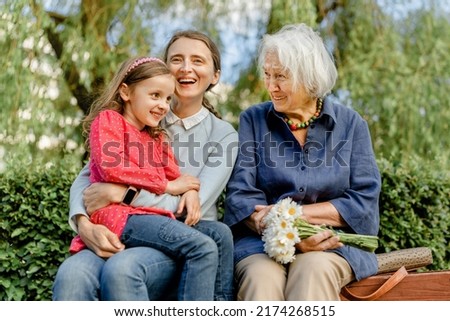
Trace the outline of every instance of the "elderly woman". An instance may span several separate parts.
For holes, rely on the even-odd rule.
[[[261,235],[264,229],[263,219],[268,213],[272,205],[288,196],[303,206],[303,218],[312,224],[332,226],[350,233],[377,235],[379,227],[379,215],[378,202],[381,182],[373,151],[367,123],[353,110],[339,104],[326,96],[334,86],[337,76],[337,72],[332,58],[319,35],[305,24],[284,26],[278,33],[264,36],[259,52],[259,66],[264,75],[264,82],[272,100],[249,108],[240,115],[239,132],[240,149],[237,161],[227,188],[226,207],[224,221],[232,228],[235,244],[235,276],[238,287],[237,300],[339,300],[340,289],[354,279],[359,280],[374,274],[378,270],[375,254],[342,244],[337,236],[333,236],[329,230],[309,237],[296,244],[295,261],[286,265],[280,264],[270,258],[265,252]]]

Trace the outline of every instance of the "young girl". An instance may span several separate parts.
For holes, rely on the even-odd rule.
[[[199,190],[199,179],[189,175],[181,175],[170,147],[159,124],[169,110],[169,105],[175,89],[175,80],[164,62],[156,58],[142,57],[124,62],[111,83],[100,98],[94,103],[84,123],[84,130],[89,136],[91,182],[103,182],[118,183],[133,186],[130,190],[145,189],[157,194],[168,193],[174,195],[179,195],[191,190]],[[95,211],[91,216],[91,221],[96,224],[102,224],[119,236],[126,247],[148,246],[160,250],[168,255],[182,260],[184,265],[181,277],[179,295],[179,300],[213,300],[215,278],[218,258],[216,245],[209,237],[176,220],[173,213],[165,209],[153,207],[130,207],[134,194],[126,193],[121,203],[114,203]],[[71,243],[70,252],[75,254],[86,247],[79,235]],[[186,218],[195,224],[200,217],[191,217]]]

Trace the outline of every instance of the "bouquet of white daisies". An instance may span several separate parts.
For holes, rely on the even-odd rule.
[[[276,261],[283,264],[289,263],[293,261],[295,257],[295,244],[299,242],[303,239],[326,230],[331,230],[334,234],[339,236],[341,242],[373,253],[378,246],[378,236],[353,234],[336,231],[331,228],[323,226],[313,225],[301,218],[302,212],[302,206],[299,205],[290,198],[285,198],[273,206],[268,214],[264,219],[266,227],[262,235],[262,239],[264,242],[264,249],[267,254]]]

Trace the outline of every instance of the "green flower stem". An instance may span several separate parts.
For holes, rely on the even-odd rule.
[[[378,245],[378,236],[367,235],[353,234],[341,232],[335,230],[324,226],[313,225],[309,223],[302,219],[299,219],[294,222],[294,226],[297,228],[299,235],[300,239],[303,239],[324,231],[331,231],[333,234],[338,236],[341,242],[347,245],[359,248],[366,251],[373,252],[377,249]]]

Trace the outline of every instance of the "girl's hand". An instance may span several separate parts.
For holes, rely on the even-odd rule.
[[[99,209],[107,206],[113,203],[121,203],[123,196],[127,189],[126,185],[107,183],[94,183],[84,190],[83,195],[83,199],[86,210],[89,215]]]
[[[183,194],[180,200],[177,211],[177,215],[182,215],[185,211],[187,214],[185,221],[185,224],[192,226],[196,224],[201,218],[201,209],[199,196],[197,190],[190,190]]]
[[[179,195],[183,194],[188,191],[191,190],[199,191],[200,187],[200,180],[196,177],[186,174],[184,174],[172,181],[169,181],[166,188],[165,193],[167,193],[173,195]]]

